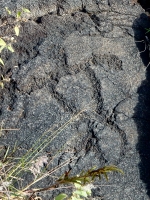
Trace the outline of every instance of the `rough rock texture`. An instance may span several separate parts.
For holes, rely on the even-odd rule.
[[[65,147],[54,162],[53,166],[63,163],[67,159],[72,158],[72,162],[66,166],[66,169],[72,168],[72,173],[78,173],[93,166],[101,167],[105,165],[115,164],[125,172],[124,176],[115,173],[110,175],[110,179],[108,183],[104,180],[96,182],[91,199],[118,200],[127,200],[131,199],[148,200],[150,195],[150,135],[150,127],[149,123],[150,111],[150,101],[149,62],[148,41],[145,37],[146,28],[150,28],[150,20],[140,5],[128,0],[70,0],[66,1],[60,0],[34,0],[10,1],[0,1],[0,8],[1,20],[7,19],[7,28],[0,28],[0,35],[14,34],[10,25],[14,19],[10,17],[5,17],[4,7],[8,6],[12,10],[23,6],[32,10],[27,22],[22,22],[21,33],[14,45],[15,53],[4,51],[2,55],[6,65],[0,69],[4,77],[9,77],[11,82],[5,83],[5,88],[0,91],[0,120],[5,128],[19,128],[19,131],[3,131],[0,144],[13,147],[16,141],[20,148],[20,152],[28,150],[41,135],[45,131],[52,127],[56,130],[74,115],[83,110],[77,119],[73,120],[42,152],[56,152],[66,143]],[[40,183],[41,188],[51,182],[51,178],[47,178],[44,183]],[[52,199],[51,193],[42,195],[44,200]],[[49,135],[56,132],[50,131],[45,137],[49,139]],[[63,167],[58,174],[64,173]]]

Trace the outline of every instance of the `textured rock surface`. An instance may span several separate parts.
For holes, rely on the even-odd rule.
[[[13,146],[16,140],[22,149],[28,150],[41,135],[52,126],[59,127],[73,116],[72,115],[86,109],[81,115],[64,129],[43,152],[51,152],[56,151],[67,142],[65,149],[54,162],[54,166],[60,164],[69,158],[74,159],[65,169],[72,168],[73,174],[96,165],[99,167],[111,164],[115,164],[125,172],[124,176],[117,174],[111,175],[108,184],[104,180],[96,183],[93,192],[93,199],[116,200],[130,200],[128,199],[148,200],[150,191],[150,178],[149,165],[150,151],[149,138],[150,128],[149,124],[150,108],[150,98],[149,67],[146,68],[149,62],[149,55],[147,50],[144,51],[146,42],[145,35],[145,28],[150,28],[150,20],[145,14],[141,6],[128,0],[73,0],[63,1],[59,0],[47,1],[34,0],[10,1],[0,2],[0,7],[7,6],[12,9],[19,8],[23,6],[31,10],[31,14],[27,23],[22,22],[21,33],[14,45],[15,53],[4,52],[2,55],[6,64],[5,68],[1,68],[1,74],[7,76],[11,79],[10,83],[6,83],[4,90],[1,90],[0,99],[0,119],[4,127],[13,128],[19,128],[19,131],[9,131],[3,132],[1,139],[1,145]],[[9,25],[8,20],[8,29],[0,28],[0,35],[10,34],[12,29]],[[47,200],[52,199],[51,193],[42,197]],[[2,20],[4,16],[4,9],[0,9]],[[45,185],[49,184],[51,179],[46,178]],[[60,169],[60,174],[64,172],[64,169]],[[40,183],[42,188],[45,183]],[[143,39],[145,42],[138,42]]]

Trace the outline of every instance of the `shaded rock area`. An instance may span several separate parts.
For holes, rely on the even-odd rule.
[[[150,111],[149,59],[148,41],[145,37],[146,29],[150,27],[150,20],[141,6],[129,0],[53,0],[45,1],[26,0],[18,1],[7,0],[0,2],[0,13],[2,23],[5,19],[7,23],[6,28],[0,28],[0,36],[14,34],[12,26],[14,18],[5,16],[4,7],[6,6],[15,11],[21,7],[25,7],[31,10],[31,15],[27,16],[28,21],[21,23],[20,35],[16,38],[17,42],[13,45],[15,52],[2,51],[2,57],[6,65],[0,68],[1,74],[5,77],[10,78],[10,82],[6,82],[4,89],[0,91],[0,121],[4,128],[18,128],[18,131],[3,131],[0,140],[1,145],[13,147],[16,142],[19,150],[16,157],[30,149],[38,138],[46,131],[52,128],[43,138],[46,139],[65,123],[81,111],[80,115],[69,123],[41,153],[53,156],[61,147],[62,149],[58,156],[48,168],[55,167],[70,158],[70,163],[55,173],[61,176],[65,170],[72,169],[72,174],[76,174],[93,166],[101,167],[112,164],[116,165],[124,171],[125,175],[112,173],[107,184],[105,180],[95,182],[91,199],[118,200],[127,200],[131,199],[148,200],[150,195],[150,166],[149,161],[150,155],[149,140],[150,128],[149,121]],[[52,177],[47,177],[45,181],[38,183],[39,188],[47,186],[52,182]],[[43,199],[53,199],[52,192],[41,194]]]

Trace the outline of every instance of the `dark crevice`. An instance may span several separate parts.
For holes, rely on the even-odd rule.
[[[96,154],[96,156],[98,152],[98,157],[101,162],[103,163],[107,163],[108,161],[105,157],[105,155],[102,150],[98,143],[99,139],[96,135],[93,129],[94,127],[94,123],[93,121],[89,121],[89,123],[88,128],[89,126],[88,133],[88,138],[89,138],[87,142],[85,150],[86,150],[86,154],[91,151],[91,147],[92,148],[94,149],[92,150],[97,152]]]
[[[66,53],[64,53],[64,62],[66,66],[68,66],[67,57]]]
[[[64,10],[63,6],[60,4],[63,2],[58,2],[57,5],[57,11],[56,12],[58,16],[61,16],[61,12],[63,12],[60,10]]]
[[[94,14],[95,15],[91,15],[90,17],[94,23],[98,26],[100,26],[100,18],[98,17]]]
[[[11,111],[14,109],[14,104],[15,104],[17,100],[17,96],[16,96],[15,92],[17,85],[16,81],[12,80],[11,79],[10,84],[9,90],[10,100],[9,107]]]
[[[122,161],[125,156],[127,152],[127,148],[128,142],[126,135],[126,133],[121,129],[119,127],[116,123],[116,117],[115,110],[116,108],[123,100],[117,104],[113,110],[111,115],[108,118],[107,116],[105,120],[107,124],[111,129],[111,130],[115,130],[114,131],[119,133],[121,140],[121,145],[120,156],[118,160],[114,162],[116,163],[113,164],[117,165]]]
[[[96,14],[89,13],[86,9],[86,6],[84,6],[83,5],[82,10],[79,11],[87,14],[89,15],[89,16],[96,26],[96,27],[99,26],[100,26],[100,18],[96,16]]]
[[[36,23],[41,24],[42,22],[42,17],[38,17],[35,21]]]
[[[81,69],[84,70],[84,71],[86,75],[90,80],[92,84],[93,88],[94,98],[97,103],[96,113],[97,112],[99,114],[101,114],[103,106],[103,99],[101,93],[101,84],[100,80],[97,79],[94,71],[90,68],[90,64],[88,63],[87,63],[83,66],[81,66]]]
[[[84,6],[83,5],[81,12],[86,13],[87,13],[86,7]]]
[[[62,94],[60,94],[56,91],[56,87],[60,79],[60,77],[57,73],[56,77],[55,75],[51,75],[51,80],[48,84],[47,82],[47,87],[53,98],[54,97],[56,99],[59,104],[60,105],[62,106],[64,110],[68,112],[68,111],[72,113],[76,112],[76,107],[74,102],[69,103],[66,98],[64,98]]]
[[[136,148],[138,152],[140,157],[139,169],[140,175],[140,179],[145,183],[146,191],[147,189],[147,194],[150,198],[150,124],[148,120],[150,119],[150,68],[149,64],[150,60],[150,44],[149,40],[150,36],[150,33],[146,33],[147,31],[148,30],[145,30],[150,28],[150,18],[145,14],[141,14],[141,16],[134,21],[133,26],[134,33],[135,37],[135,43],[140,53],[140,56],[143,63],[146,69],[146,79],[142,82],[140,87],[139,87],[137,92],[139,97],[138,98],[138,103],[134,109],[134,114],[133,118],[137,126],[138,136],[138,142]],[[146,10],[150,7],[150,1],[141,0],[143,1],[137,1],[140,3],[142,7]],[[137,42],[137,38],[139,41],[143,41],[141,42]],[[140,52],[143,51],[142,53]]]
[[[138,0],[138,2],[142,7],[145,11],[150,13],[150,1],[148,0]]]

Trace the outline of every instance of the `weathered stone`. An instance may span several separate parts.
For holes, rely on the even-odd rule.
[[[104,179],[94,184],[92,200],[102,199],[119,200],[140,199],[148,200],[150,191],[150,175],[149,171],[150,165],[148,159],[150,158],[149,131],[150,104],[149,99],[150,90],[149,75],[149,58],[148,43],[149,33],[145,39],[145,28],[150,28],[150,21],[140,5],[128,0],[75,0],[63,1],[59,0],[51,1],[22,1],[7,1],[0,2],[1,26],[0,35],[14,34],[13,29],[14,17],[6,17],[4,6],[15,11],[23,6],[31,10],[31,14],[26,16],[30,20],[21,23],[20,35],[16,38],[17,42],[13,45],[15,52],[2,51],[2,57],[6,65],[0,68],[1,74],[5,77],[10,78],[10,82],[5,83],[4,89],[0,91],[0,120],[3,124],[3,128],[19,128],[15,131],[3,131],[0,144],[13,148],[16,141],[19,151],[15,153],[18,157],[31,148],[40,137],[41,153],[50,158],[57,154],[49,166],[49,171],[67,160],[72,159],[68,164],[57,171],[55,175],[59,176],[72,167],[72,174],[77,174],[94,166],[100,167],[111,164],[115,164],[125,172],[124,176],[115,173],[110,175],[109,186]],[[53,182],[50,176],[38,183],[38,187],[46,187]],[[58,191],[54,195],[51,191],[46,194],[41,194],[43,199],[52,199]],[[30,175],[26,175],[25,185],[30,181]],[[44,149],[43,140],[47,143]],[[6,26],[2,26],[2,22],[6,22]],[[145,4],[141,4],[145,10]]]

